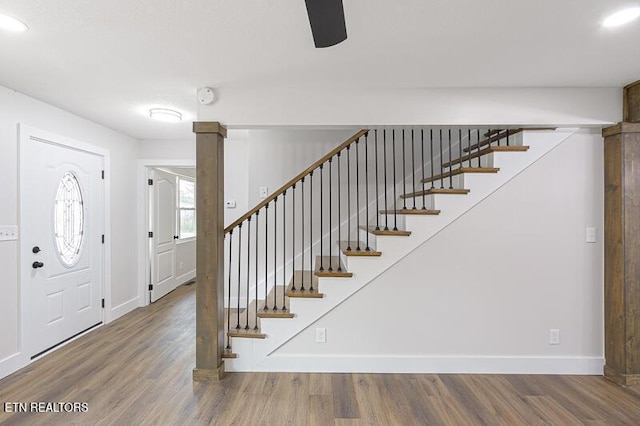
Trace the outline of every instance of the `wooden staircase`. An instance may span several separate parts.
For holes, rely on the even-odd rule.
[[[399,194],[391,206],[376,206],[370,210],[377,214],[375,220],[365,214],[366,220],[360,220],[363,209],[358,205],[356,221],[352,215],[347,216],[348,230],[341,240],[337,235],[346,224],[338,216],[337,233],[333,222],[321,237],[332,240],[324,252],[313,256],[313,267],[296,259],[310,259],[309,253],[317,250],[317,240],[308,247],[301,247],[301,253],[296,258],[294,241],[291,262],[283,261],[282,272],[275,271],[273,275],[287,276],[285,270],[293,268],[286,285],[272,285],[266,298],[251,300],[245,308],[232,307],[225,310],[225,317],[228,343],[225,357],[235,361],[243,356],[241,352],[235,353],[232,349],[237,339],[250,339],[269,340],[269,332],[262,326],[262,321],[297,321],[301,311],[296,312],[299,300],[307,299],[311,303],[325,303],[325,291],[330,292],[342,286],[353,292],[371,280],[366,275],[376,276],[373,270],[379,261],[381,270],[390,267],[403,256],[402,249],[393,255],[399,259],[388,262],[385,247],[401,247],[404,241],[411,241],[406,252],[421,244],[457,217],[495,191],[488,180],[475,196],[476,186],[453,187],[453,178],[458,179],[455,186],[463,186],[474,176],[499,176],[505,169],[506,179],[495,181],[495,185],[501,185],[521,171],[513,167],[493,167],[494,155],[523,155],[530,151],[530,146],[522,144],[522,139],[515,141],[516,135],[523,135],[525,129],[489,130],[485,139],[473,142],[470,137],[464,146],[462,137],[455,158],[450,153],[445,159],[442,151],[435,157],[432,149],[430,159],[438,162],[437,172],[428,177],[416,179],[420,185],[433,185],[423,189],[413,188]],[[370,132],[363,130],[337,148],[271,196],[271,201],[275,201],[288,190],[302,183],[329,162],[347,153],[354,148],[353,144]],[[559,134],[549,145],[537,150],[526,165],[538,158],[568,136]],[[270,204],[264,202],[226,228],[228,232]],[[435,209],[434,206],[446,205],[450,195],[472,198],[468,204],[452,203],[450,214],[446,207]],[[282,332],[277,341],[264,350],[265,357],[286,338]],[[423,173],[427,165],[423,163],[412,171],[413,178]],[[292,329],[293,335],[312,319],[306,318]],[[402,182],[395,182],[396,187],[405,186],[409,175],[403,172]],[[379,201],[391,191],[386,187],[386,193],[375,193],[375,200]],[[511,145],[491,145],[511,137]],[[351,263],[367,262],[354,271],[350,269]],[[379,162],[376,166],[376,186],[379,181]],[[551,134],[555,129],[536,129]],[[367,200],[366,209],[373,205],[372,200]],[[406,200],[413,200],[413,206],[406,206]],[[437,225],[430,227],[429,221],[436,221]],[[338,193],[338,201],[345,195]],[[306,268],[296,269],[302,263]],[[358,280],[364,281],[348,287]],[[418,236],[412,235],[415,227]],[[342,301],[330,301],[334,305]],[[367,187],[367,197],[371,193]],[[256,286],[265,284],[254,282]],[[353,225],[361,221],[358,227]]]

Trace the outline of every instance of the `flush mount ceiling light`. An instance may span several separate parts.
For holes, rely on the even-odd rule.
[[[180,112],[168,109],[160,108],[153,108],[149,110],[149,116],[153,119],[160,121],[167,122],[182,122],[182,115]]]
[[[17,32],[23,32],[29,30],[26,24],[19,20],[10,16],[0,13],[0,29],[8,31]]]
[[[604,20],[602,25],[605,27],[614,27],[622,25],[630,22],[640,17],[640,7],[633,7],[626,9],[622,10],[611,15]]]

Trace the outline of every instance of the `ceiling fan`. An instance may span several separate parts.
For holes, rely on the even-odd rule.
[[[323,48],[333,46],[347,39],[346,27],[343,4],[343,0],[305,0],[311,28],[316,48]]]

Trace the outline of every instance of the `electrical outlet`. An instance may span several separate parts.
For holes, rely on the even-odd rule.
[[[552,345],[559,345],[560,343],[560,330],[558,329],[550,329],[549,338],[549,344]]]
[[[18,238],[18,227],[14,225],[13,226],[9,225],[11,226],[0,226],[0,241],[6,241],[17,240]]]
[[[326,343],[326,328],[316,328],[316,342],[319,343]]]
[[[260,193],[260,198],[263,199],[267,198],[268,196],[268,187],[264,186],[266,187],[260,187],[259,191]]]
[[[596,228],[594,227],[587,227],[586,230],[586,242],[589,243],[595,243],[596,241]]]

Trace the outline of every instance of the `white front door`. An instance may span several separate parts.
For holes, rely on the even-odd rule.
[[[176,242],[177,236],[176,213],[176,179],[175,175],[156,170],[152,170],[153,183],[151,208],[152,214],[152,245],[151,302],[154,302],[176,288],[178,284],[176,277]]]
[[[32,358],[81,333],[102,323],[103,260],[103,183],[102,174],[104,158],[98,155],[57,144],[57,140],[49,140],[27,133],[21,135],[21,178],[20,182],[21,234],[21,282],[23,293],[25,352]]]

